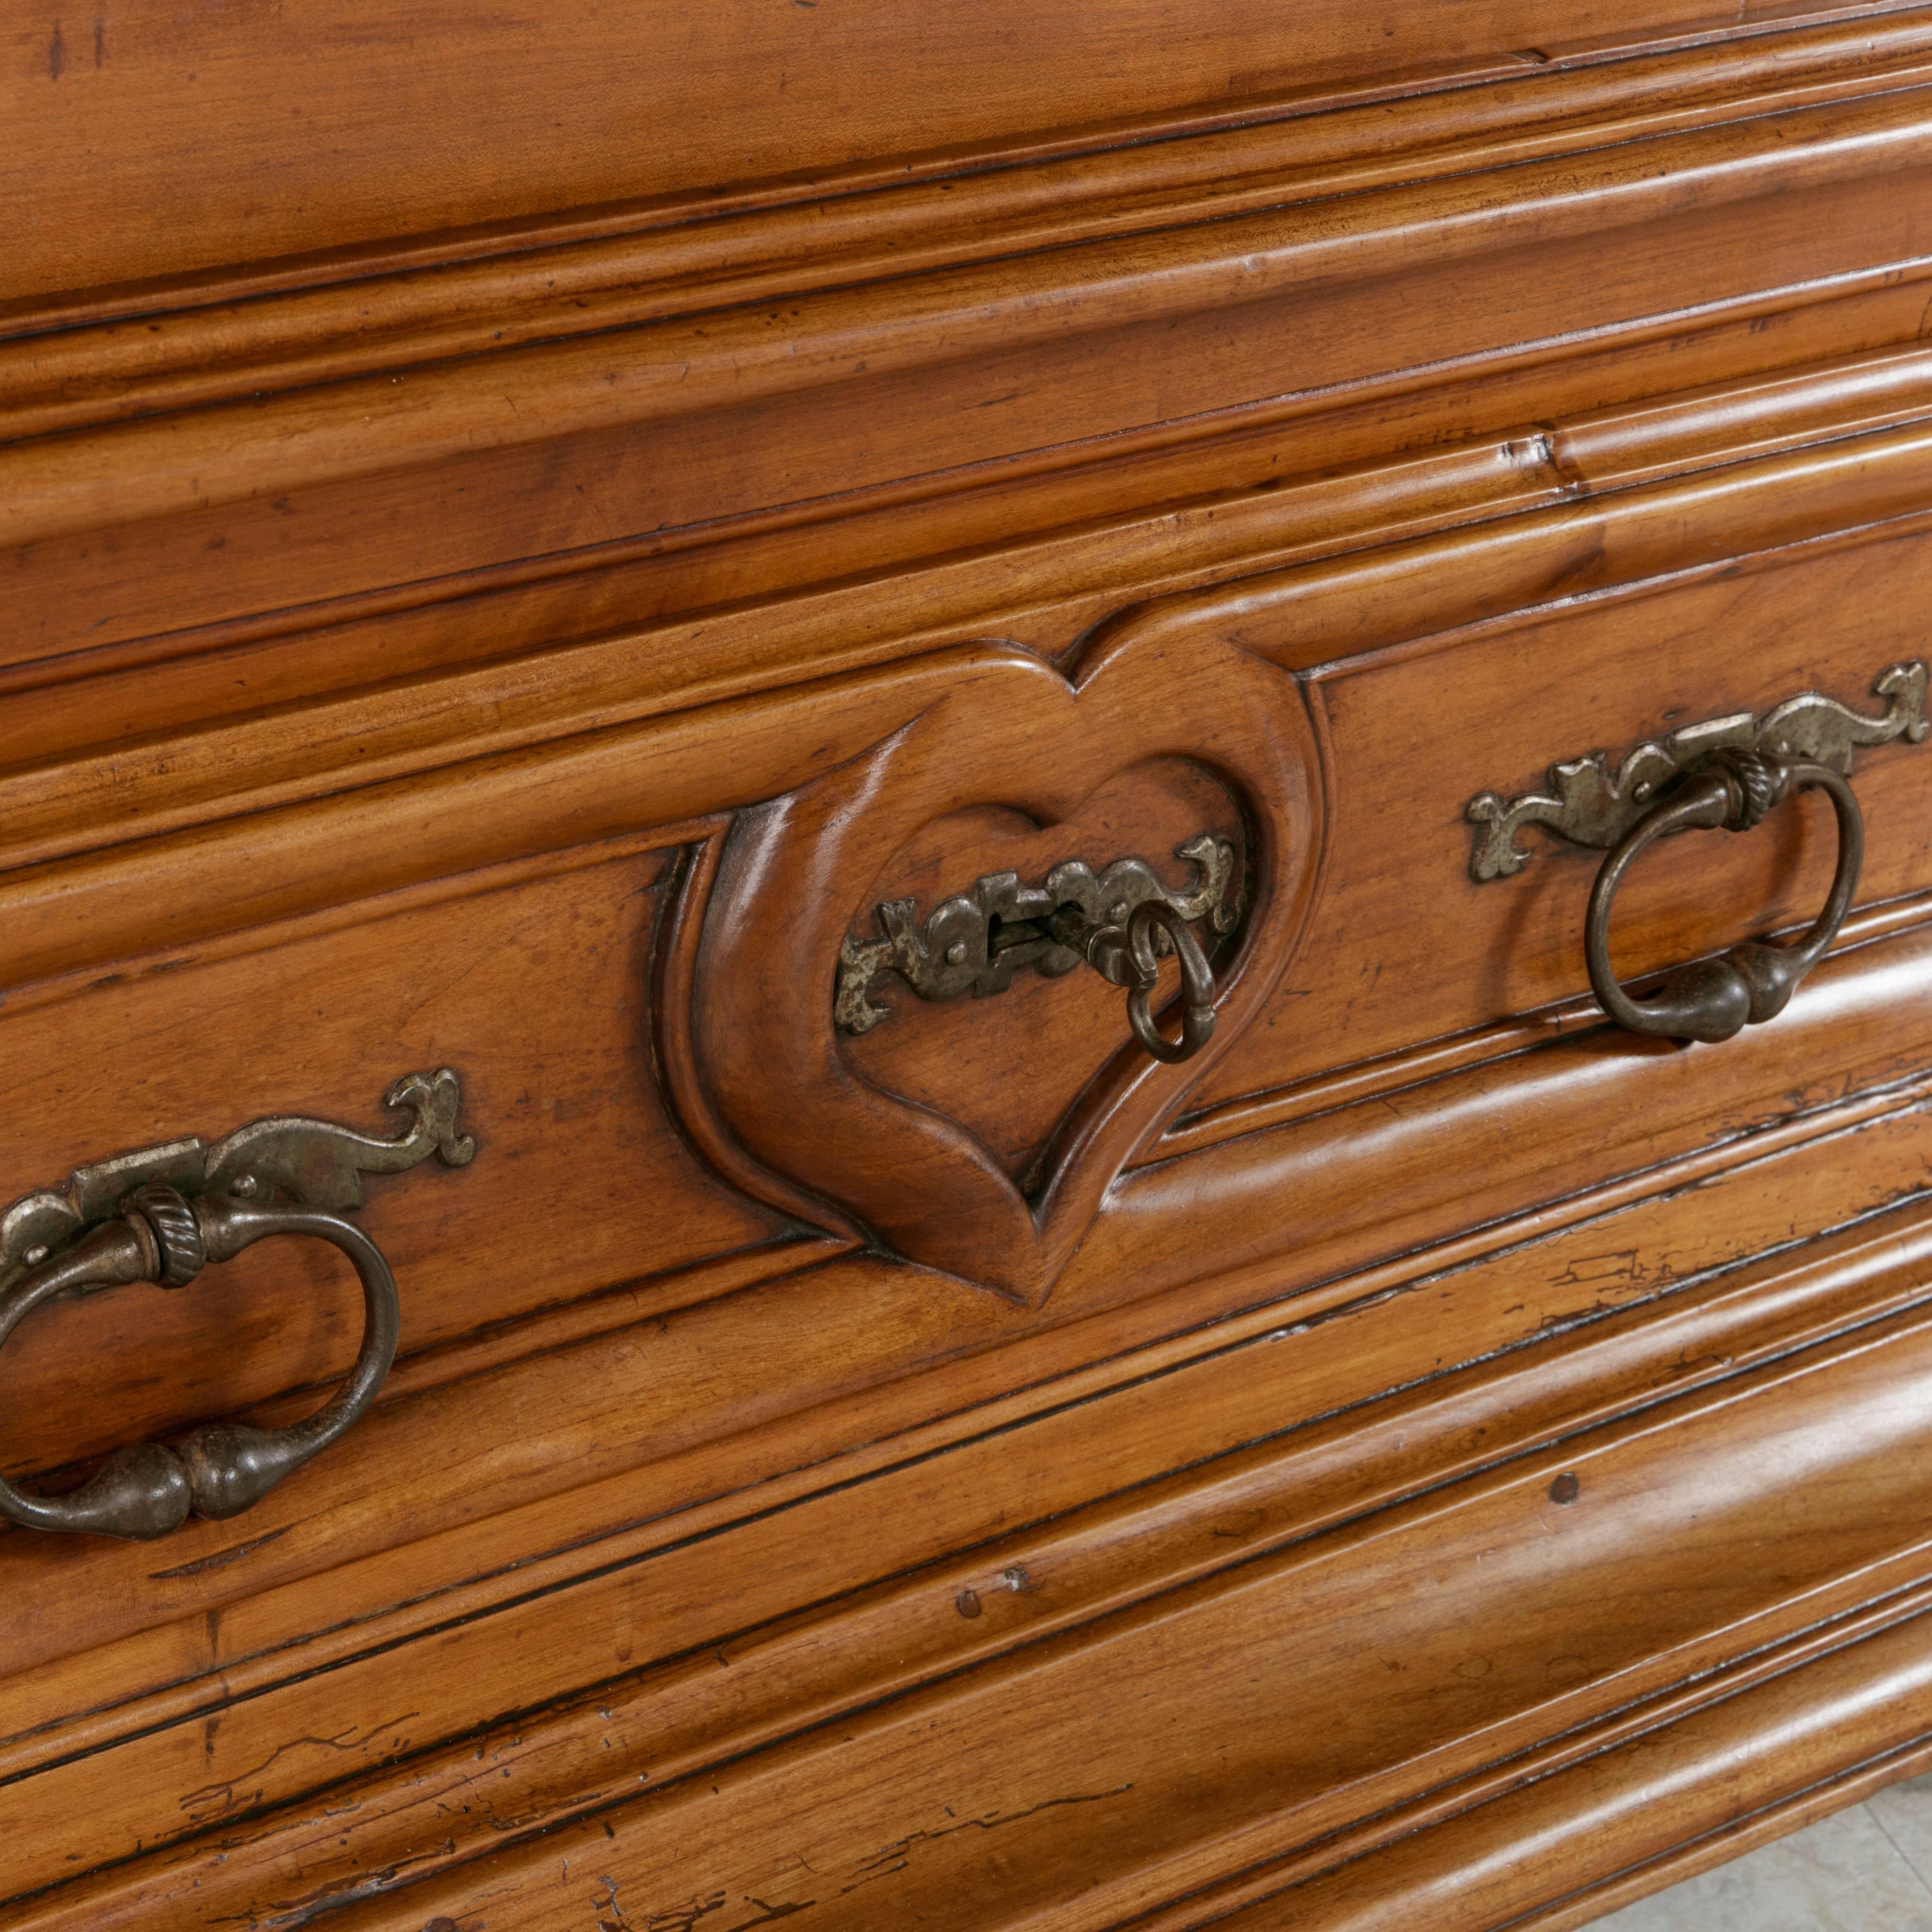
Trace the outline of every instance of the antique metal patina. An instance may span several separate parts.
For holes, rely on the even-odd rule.
[[[407,1132],[387,1140],[328,1122],[290,1116],[257,1120],[211,1147],[194,1138],[128,1153],[75,1171],[62,1188],[27,1195],[0,1216],[0,1344],[32,1310],[46,1303],[144,1281],[176,1289],[192,1282],[206,1264],[230,1259],[258,1240],[276,1234],[310,1235],[338,1247],[354,1264],[364,1292],[365,1329],[356,1361],[332,1400],[304,1420],[273,1431],[228,1423],[204,1426],[172,1447],[145,1442],[119,1448],[77,1490],[47,1498],[0,1480],[0,1517],[24,1527],[142,1539],[164,1534],[194,1515],[218,1520],[238,1514],[342,1434],[369,1406],[386,1377],[398,1346],[400,1316],[394,1276],[369,1235],[342,1213],[362,1204],[361,1175],[401,1172],[435,1154],[446,1166],[464,1166],[475,1154],[475,1141],[457,1129],[461,1088],[456,1073],[448,1069],[405,1076],[389,1089],[385,1104],[414,1115]]]
[[[890,1014],[870,997],[878,976],[894,972],[928,1002],[1004,992],[1023,968],[1051,979],[1070,972],[1084,962],[1130,993],[1130,1022],[1136,1039],[1156,1058],[1170,1062],[1190,1057],[1211,1034],[1214,1019],[1213,974],[1192,925],[1204,920],[1216,939],[1232,932],[1238,922],[1234,846],[1204,832],[1177,849],[1196,871],[1193,890],[1177,894],[1165,886],[1148,861],[1134,856],[1118,859],[1099,872],[1077,858],[1056,865],[1038,886],[1024,886],[1015,871],[983,876],[970,892],[945,898],[921,926],[913,898],[885,902],[876,909],[883,938],[843,941],[834,1002],[834,1020],[847,1033],[863,1034]],[[1178,1042],[1165,1040],[1149,1011],[1160,956],[1178,954],[1183,969],[1184,1029]]]
[[[1696,772],[1640,814],[1603,864],[1592,892],[1585,927],[1586,962],[1594,993],[1610,1018],[1629,1031],[1681,1040],[1718,1042],[1782,1013],[1799,983],[1834,941],[1852,902],[1862,866],[1864,844],[1862,815],[1847,778],[1826,764],[1725,748],[1713,754]],[[1840,845],[1833,883],[1825,907],[1803,935],[1782,946],[1747,940],[1715,957],[1694,962],[1668,974],[1654,992],[1634,999],[1617,979],[1610,952],[1610,927],[1616,893],[1634,861],[1654,839],[1694,827],[1748,832],[1786,798],[1808,788],[1824,790],[1833,802]]]
[[[1818,692],[1802,692],[1760,716],[1746,712],[1696,724],[1636,746],[1613,770],[1606,754],[1598,751],[1550,767],[1549,793],[1528,792],[1508,800],[1490,790],[1471,799],[1465,815],[1476,828],[1470,874],[1478,883],[1515,874],[1532,856],[1516,845],[1516,834],[1526,826],[1539,825],[1576,844],[1600,850],[1615,847],[1674,782],[1697,772],[1718,752],[1754,752],[1767,758],[1818,765],[1849,777],[1856,750],[1900,740],[1918,744],[1926,739],[1927,666],[1915,661],[1891,665],[1876,680],[1873,689],[1887,701],[1883,715],[1872,718]]]

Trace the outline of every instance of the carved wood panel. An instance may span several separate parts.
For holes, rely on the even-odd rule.
[[[1296,950],[1313,896],[1325,818],[1316,735],[1295,678],[1232,645],[1208,639],[1182,662],[1158,644],[1103,646],[1070,675],[1016,649],[957,651],[935,698],[927,684],[898,728],[821,778],[739,814],[728,834],[691,868],[662,964],[661,1063],[688,1131],[715,1162],[761,1197],[825,1225],[856,1230],[910,1258],[1037,1306],[1083,1238],[1112,1181],[1207,1071],[1234,1048]],[[926,1006],[901,986],[890,1024],[856,1037],[834,1019],[841,950],[872,923],[882,894],[937,895],[1006,868],[1030,879],[1076,857],[1098,868],[1132,855],[1186,883],[1177,848],[1202,832],[1225,833],[1240,854],[1241,916],[1216,957],[1218,1024],[1205,1049],[1181,1065],[1158,1064],[1130,1040],[1121,998],[1089,974],[1033,983],[958,1010]]]

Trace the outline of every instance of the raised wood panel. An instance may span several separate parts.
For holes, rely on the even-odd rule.
[[[1229,1195],[1209,1162],[1170,1163],[1166,1225],[1140,1220],[1126,1259],[1066,1282],[1048,1311],[1062,1325],[1018,1346],[1022,1318],[999,1298],[876,1264],[842,1264],[500,1370],[401,1396],[238,1526],[198,1525],[158,1551],[14,1535],[4,1539],[22,1594],[8,1630],[16,1721],[179,1684],[88,1724],[100,1742],[191,1717],[165,1744],[187,1753],[186,1791],[201,1790],[210,1760],[198,1724],[212,1696],[229,1707],[224,1760],[242,1769],[277,1748],[280,1682],[312,1682],[322,1706],[296,1726],[307,1736],[326,1709],[357,1711],[356,1752],[387,1752],[382,1725],[428,1694],[402,1634],[457,1628],[495,1608],[518,1682],[568,1690],[610,1631],[651,1628],[657,1648],[610,1656],[614,1671],[722,1633],[687,1616],[754,1613],[736,1560],[695,1594],[625,1565],[650,1552],[706,1550],[718,1522],[766,1516],[790,1493],[848,1496],[854,1476],[898,1465],[920,1486],[930,1450],[988,1430],[986,1472],[964,1472],[952,1516],[924,1488],[906,1516],[936,1539],[913,1550],[880,1537],[876,1510],[862,1506],[855,1550],[886,1571],[999,1529],[1092,1479],[1080,1452],[1043,1442],[1040,1474],[1014,1460],[1011,1424],[1034,1413],[1109,1432],[1114,1411],[1076,1412],[1068,1401],[1112,1387],[1143,1389],[1148,1455],[1178,1454],[1172,1367],[1206,1353],[1200,1449],[1337,1408],[1336,1454],[1383,1453],[1353,1406],[1380,1389],[1558,1333],[1834,1220],[1916,1196],[1924,1175],[1922,1096],[1912,1088],[1746,1124],[1731,1145],[1706,1148],[1711,1076],[1761,1093],[1764,1075],[1739,1053],[1706,1058],[1676,1162],[1464,1236],[1494,1199],[1445,1203],[1434,1248],[1402,1249],[1419,1230],[1381,1226],[1386,1175],[1337,1183],[1362,1203],[1354,1253],[1383,1257],[1369,1272],[1348,1273],[1348,1241],[1334,1236],[1247,1274],[1179,1293],[1151,1263],[1194,1252]],[[1772,1290],[1761,1274],[1724,1319],[1772,1325],[1751,1348],[1786,1346],[1818,1294],[1916,1297],[1918,1251],[1887,1233],[1866,1243],[1862,1257]],[[1639,1322],[1632,1346],[1659,1345],[1665,1387],[1694,1358],[1717,1376],[1736,1364],[1740,1342],[1693,1346]],[[1257,1412],[1242,1416],[1226,1346],[1292,1334],[1323,1337],[1288,1357],[1256,1356]],[[755,1560],[771,1581],[770,1612],[880,1571],[811,1580],[795,1556]],[[1417,1480],[1459,1441],[1495,1444],[1495,1420],[1424,1430],[1406,1410]],[[20,1767],[68,1755],[79,1740],[63,1730],[15,1741]],[[1634,1112],[1599,1084],[1577,1106],[1582,1134]],[[1254,1178],[1312,1220],[1305,1178],[1276,1166]],[[609,1574],[582,1602],[584,1637],[571,1636],[558,1586]],[[362,1616],[310,1639],[316,1589]],[[527,1617],[556,1640],[548,1681],[519,1630]],[[286,1777],[338,1774],[360,1759],[292,1760]],[[411,1472],[393,1501],[371,1501],[371,1468]],[[1306,1360],[1320,1387],[1285,1396],[1273,1378]],[[452,1668],[448,1682],[500,1697],[496,1673]],[[1532,1414],[1507,1367],[1496,1397],[1523,1420]],[[1500,1118],[1550,1110],[1546,1098],[1488,1102]],[[1840,1154],[1858,1136],[1859,1188],[1847,1193]],[[1576,1235],[1526,1250],[1523,1236],[1568,1224]],[[1834,1102],[1843,1088],[1813,1041],[1812,1060]],[[1354,1304],[1365,1315],[1344,1329],[1313,1318]],[[1175,1167],[1202,1172],[1174,1210]],[[828,1558],[848,1562],[843,1535],[820,1537]],[[446,1720],[456,1729],[489,1714],[472,1703]],[[1524,1184],[1531,1201],[1552,1192],[1546,1174]],[[365,1682],[370,1700],[345,1706],[351,1683]],[[1499,1275],[1465,1265],[1496,1252]],[[1900,1070],[1887,1046],[1881,1078]]]
[[[1274,1014],[1238,1066],[1212,1075],[1193,1104],[1204,1106],[1323,1070],[1588,994],[1582,930],[1589,890],[1605,855],[1532,831],[1519,841],[1532,862],[1516,877],[1476,884],[1468,874],[1473,835],[1463,808],[1486,789],[1508,797],[1544,786],[1550,765],[1599,749],[1618,759],[1640,742],[1697,721],[1766,710],[1803,690],[1824,691],[1871,716],[1886,710],[1870,687],[1885,668],[1925,652],[1932,545],[1914,535],[1814,556],[1797,549],[1768,567],[1732,566],[1680,586],[1664,581],[1626,596],[1589,600],[1496,625],[1454,648],[1363,662],[1320,678],[1334,765],[1337,826],[1316,920],[1350,943],[1308,956],[1276,998]],[[1787,808],[1754,838],[1702,834],[1654,854],[1618,895],[1614,958],[1626,979],[1702,956],[1748,936],[1808,923],[1828,893],[1837,854],[1836,822],[1821,797]],[[1905,746],[1864,755],[1855,781],[1868,830],[1860,898],[1869,904],[1912,893],[1932,874],[1932,836],[1922,806],[1932,774]]]
[[[1352,688],[1365,692],[1359,753],[1336,741],[1349,824],[1330,866],[1342,914],[1380,867],[1385,896],[1346,960],[1327,953],[1290,984],[1295,1008],[1325,996],[1330,1017],[1313,1025],[1292,1010],[1192,1105],[1208,1105],[1580,991],[1579,928],[1589,858],[1550,851],[1520,879],[1472,886],[1461,807],[1476,790],[1534,783],[1547,761],[1600,744],[1619,749],[1664,724],[1673,709],[1702,716],[1764,706],[1814,683],[1854,701],[1881,664],[1923,647],[1910,616],[1923,568],[1923,539],[1911,537],[1790,557],[1546,618],[1460,642],[1451,656],[1409,656],[1325,681],[1345,722]],[[723,766],[705,712],[542,755],[453,771],[440,789],[383,788],[254,820],[242,836],[219,828],[137,851],[19,874],[12,942],[52,964],[113,956],[117,934],[104,908],[121,899],[125,944],[156,934],[152,866],[171,849],[184,880],[169,922],[192,944],[194,924],[231,924],[253,899],[257,914],[298,906],[320,886],[324,904],[356,884],[393,885],[434,866],[490,857],[497,826],[538,847],[548,842],[530,805],[552,818],[551,839],[628,828],[683,804],[727,805],[798,780],[880,740],[920,708],[920,690],[950,674],[945,655],[838,687],[840,736],[817,745],[805,764],[784,694],[739,716]],[[1821,892],[1826,841],[1802,840],[1803,806],[1757,839],[1714,840],[1721,893],[1687,902],[1664,855],[1635,884],[1623,930],[1648,964],[1794,914]],[[1312,656],[1325,642],[1319,597],[1360,626],[1377,606],[1359,588],[1387,586],[1388,626],[1412,622],[1409,558],[1398,550],[1161,613],[1149,621],[1216,626],[1235,620],[1259,641]],[[1873,820],[1868,896],[1908,892],[1924,880],[1912,752],[1897,747],[1870,755],[1861,779]],[[1407,859],[1425,838],[1437,902],[1470,908],[1454,920],[1462,966],[1450,970],[1432,939],[1430,975],[1395,978],[1379,1006],[1349,977],[1378,931],[1397,940],[1412,932]],[[1742,470],[1720,492],[1631,494],[1630,569],[1684,554],[1686,502],[1730,522]],[[1622,686],[1549,680],[1538,668],[1577,634],[1642,667],[1661,628],[1684,665],[1654,697],[1640,668]],[[1573,518],[1502,526],[1503,594],[1546,596],[1574,554]],[[1460,768],[1415,724],[1455,743],[1454,712],[1419,696],[1442,664],[1454,665],[1474,721],[1499,692],[1513,709],[1508,733],[1465,724]],[[1792,477],[1821,497],[1885,480],[1886,470],[1839,451],[1823,466],[1771,471],[1767,494],[1788,503]],[[1390,782],[1390,768],[1444,770],[1443,792],[1418,818],[1413,783]],[[1737,683],[1729,640],[1751,636],[1753,688]],[[314,839],[332,824],[337,862],[319,868]],[[1892,464],[1916,457],[1914,436],[1878,451]],[[1818,626],[1856,642],[1819,650]],[[286,883],[275,881],[278,844],[286,846]],[[1644,552],[1646,522],[1667,538]],[[1891,488],[1910,502],[1911,470]],[[385,824],[398,812],[408,845]],[[433,805],[444,827],[428,836]]]

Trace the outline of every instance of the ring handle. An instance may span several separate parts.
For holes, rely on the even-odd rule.
[[[1630,1031],[1716,1043],[1782,1012],[1797,986],[1834,940],[1851,905],[1863,860],[1864,830],[1862,812],[1847,779],[1826,765],[1749,752],[1719,752],[1633,826],[1605,860],[1592,892],[1586,927],[1586,952],[1592,990],[1610,1017]],[[1826,790],[1834,807],[1839,840],[1836,874],[1825,907],[1802,938],[1784,946],[1744,941],[1720,956],[1672,970],[1656,994],[1634,1000],[1616,978],[1610,957],[1609,934],[1614,896],[1634,861],[1654,840],[1678,830],[1696,828],[1748,831],[1787,796],[1811,788]]]
[[[270,1432],[232,1423],[204,1425],[172,1447],[146,1442],[118,1449],[79,1490],[53,1498],[30,1496],[0,1479],[0,1517],[27,1528],[147,1540],[177,1528],[191,1514],[218,1520],[245,1510],[292,1471],[338,1438],[369,1407],[392,1364],[399,1340],[400,1309],[394,1276],[377,1246],[357,1224],[334,1213],[302,1207],[257,1206],[211,1194],[188,1198],[172,1187],[150,1184],[127,1196],[121,1218],[100,1223],[60,1255],[19,1279],[0,1298],[0,1345],[30,1311],[56,1296],[146,1281],[171,1288],[187,1286],[206,1262],[227,1261],[260,1240],[278,1235],[308,1236],[331,1243],[349,1257],[362,1282],[366,1316],[362,1346],[348,1376],[329,1402],[302,1421]]]
[[[1134,907],[1125,928],[1102,927],[1089,941],[1088,956],[1110,980],[1127,986],[1130,1025],[1137,1041],[1154,1058],[1168,1064],[1192,1058],[1211,1036],[1216,1023],[1214,980],[1208,960],[1190,923],[1176,908],[1162,899],[1149,899]],[[1182,1019],[1180,1036],[1171,1042],[1160,1030],[1150,1004],[1160,976],[1156,932],[1163,934],[1180,962],[1182,976]]]

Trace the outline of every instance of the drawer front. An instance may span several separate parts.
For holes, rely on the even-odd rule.
[[[1106,629],[1066,671],[1018,650],[973,646],[497,761],[440,790],[381,787],[319,822],[315,806],[57,865],[17,886],[14,944],[68,969],[19,987],[1,1018],[19,1089],[0,1145],[20,1192],[114,1153],[294,1113],[381,1130],[376,1102],[394,1075],[446,1064],[460,1078],[476,1164],[374,1181],[363,1218],[400,1283],[399,1400],[786,1275],[829,1254],[879,1249],[951,1278],[973,1312],[920,1316],[968,1348],[1210,1276],[1261,1252],[1300,1266],[1292,1212],[1222,1222],[1186,1208],[1186,1246],[1107,1272],[1141,1211],[1121,1176],[1247,1165],[1257,1176],[1322,1148],[1326,1187],[1366,1198],[1415,1156],[1365,1132],[1376,1098],[1600,1028],[1584,955],[1585,910],[1605,851],[1528,824],[1518,872],[1483,878],[1472,799],[1528,790],[1549,764],[1604,748],[1610,773],[1643,740],[1823,694],[1864,822],[1864,864],[1843,944],[1909,932],[1932,873],[1916,682],[1873,689],[1920,648],[1928,539],[1891,525],[1733,556],[1734,532],[1794,514],[1789,476],[1768,472],[1699,524],[1666,491],[1631,491],[1600,518],[1622,578],[1586,597],[1550,594],[1575,533],[1562,512],[1522,518],[1504,547],[1487,530],[1148,605]],[[325,1250],[277,1242],[251,1250],[178,1297],[128,1289],[40,1308],[10,1342],[0,1467],[52,1480],[120,1445],[237,1411],[286,1422],[354,1358],[362,1329],[354,1271]],[[1748,834],[1692,831],[1651,857],[1618,898],[1614,964],[1627,980],[1810,920],[1831,887],[1839,834],[1824,796],[1802,790]],[[1622,1101],[1668,1132],[1694,1136],[1700,1105],[1744,1106],[1776,1049],[1711,1046],[1666,1078],[1652,1042],[1604,1036]],[[357,1501],[378,1466],[346,1447],[329,1511],[280,1553],[296,1570],[384,1540]],[[88,965],[86,934],[134,919],[160,867],[172,868],[184,944]],[[439,1477],[421,1520],[448,1523],[539,1496],[551,1477],[527,1467],[493,1485]],[[1544,1142],[1484,1173],[1533,1193],[1545,1156],[1603,1104],[1575,1083],[1546,1102]],[[334,904],[310,859],[322,822],[338,847],[390,889]],[[710,1430],[773,1373],[762,1346],[691,1408]],[[1151,969],[1136,1037],[1127,904],[1153,893],[1174,916],[1144,933]],[[1191,1039],[1175,929],[1198,933],[1213,1026]],[[904,1340],[888,1324],[854,1373],[894,1374]],[[1610,1139],[1576,1171],[1594,1182],[1646,1155]],[[1839,1079],[1874,1050],[1856,1030],[1814,1071]],[[806,1406],[830,1388],[802,1365],[770,1399]],[[11,1633],[23,1664],[61,1638],[32,1616]],[[649,1462],[656,1442],[640,1426],[611,1450],[615,1468]],[[1432,1240],[1476,1211],[1448,1191],[1430,1210]],[[1838,1010],[1801,986],[1778,1028]],[[248,892],[280,920],[224,931]],[[1318,647],[1345,615],[1360,650],[1330,658]],[[1310,1120],[1299,1140],[1234,1138]],[[1472,584],[1492,608],[1462,623]]]
[[[474,1165],[369,1178],[361,1221],[382,1247],[400,1285],[404,1357],[457,1345],[478,1330],[632,1282],[703,1268],[716,1256],[782,1238],[784,1225],[708,1177],[670,1130],[652,1082],[647,1010],[650,936],[666,885],[664,855],[644,850],[416,906],[350,908],[336,926],[268,947],[214,946],[210,956],[146,960],[8,1014],[4,1026],[19,1066],[34,1066],[4,1126],[1,1164],[22,1195],[92,1160],[195,1134],[211,1142],[261,1115],[317,1115],[378,1136],[398,1132],[409,1117],[380,1105],[392,1079],[417,1068],[452,1065],[462,1080],[462,1124],[478,1145]],[[3,1463],[9,1469],[57,1467],[130,1439],[328,1380],[352,1356],[362,1308],[352,1270],[326,1250],[279,1243],[256,1248],[177,1294],[127,1290],[55,1305],[29,1318],[9,1344]]]
[[[1916,754],[1922,720],[1909,667],[1926,662],[1924,606],[1932,553],[1922,532],[1858,536],[1712,563],[1685,544],[1691,571],[1660,570],[1580,599],[1526,582],[1526,608],[1432,634],[1426,610],[1393,613],[1387,644],[1308,670],[1331,763],[1333,838],[1312,929],[1347,935],[1345,946],[1310,946],[1241,1064],[1216,1067],[1193,1104],[1210,1106],[1532,1015],[1543,1029],[1597,1015],[1586,957],[1586,914],[1608,850],[1530,820],[1504,838],[1471,812],[1562,789],[1556,765],[1600,760],[1571,784],[1594,796],[1639,748],[1713,721],[1761,718],[1804,693],[1829,697],[1864,824],[1864,859],[1855,904],[1863,910],[1911,899],[1932,883],[1925,806],[1932,762]],[[1720,951],[1741,940],[1808,926],[1828,898],[1840,845],[1829,799],[1816,789],[1797,794],[1749,836],[1690,831],[1636,866],[1615,901],[1614,963],[1626,980]],[[1360,605],[1361,586],[1342,579],[1310,597],[1293,586],[1279,621],[1250,608],[1237,620],[1244,640],[1304,658],[1326,613]],[[1520,871],[1473,876],[1496,851],[1508,851]],[[1565,540],[1558,526],[1525,576],[1548,566]],[[1210,608],[1190,619],[1210,635],[1227,629]],[[1877,688],[1894,666],[1906,668],[1895,698]],[[1446,542],[1436,559],[1452,579],[1460,560]],[[1855,911],[1847,937],[1865,929],[1875,910]]]

